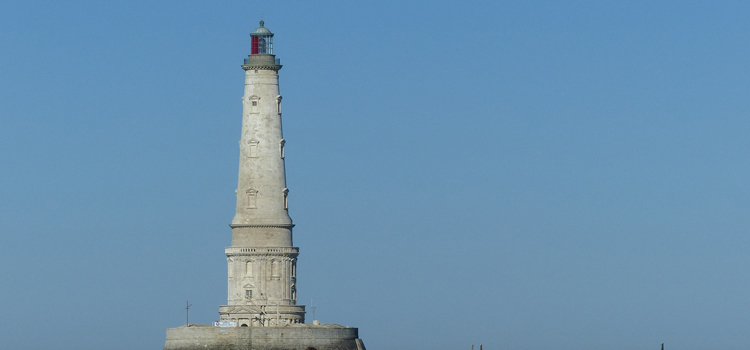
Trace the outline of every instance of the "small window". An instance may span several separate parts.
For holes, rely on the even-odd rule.
[[[259,141],[251,140],[247,141],[248,147],[249,147],[247,156],[251,158],[257,158],[258,156],[258,149]]]
[[[245,191],[246,195],[246,208],[249,209],[253,209],[257,208],[257,197],[258,191],[253,189],[248,189]]]
[[[247,299],[251,299],[252,297],[252,290],[246,290],[245,296]]]
[[[259,103],[260,97],[256,95],[255,95],[248,97],[249,103],[249,113],[253,114],[257,114],[260,112],[259,109]]]

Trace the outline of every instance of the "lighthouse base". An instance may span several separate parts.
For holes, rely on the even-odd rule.
[[[167,329],[166,342],[163,350],[297,350],[306,350],[310,348],[318,350],[366,350],[363,343],[358,337],[358,329],[336,325],[325,325],[298,324],[282,327],[232,327],[226,328],[207,325],[190,325]]]

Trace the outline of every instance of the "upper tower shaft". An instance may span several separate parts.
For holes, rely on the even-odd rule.
[[[279,92],[278,70],[282,68],[278,60],[272,53],[273,46],[272,41],[273,35],[261,20],[260,27],[251,34],[251,53],[242,66],[245,71],[245,85],[242,99],[243,107],[236,213],[232,223],[233,233],[232,246],[263,246],[286,247],[292,246],[291,219],[288,214],[288,192],[285,176],[284,149],[285,142],[283,138],[281,118],[281,96]]]

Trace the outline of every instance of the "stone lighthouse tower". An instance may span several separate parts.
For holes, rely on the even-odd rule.
[[[242,67],[245,73],[241,135],[239,143],[239,171],[236,192],[236,211],[230,226],[232,231],[231,246],[225,249],[228,266],[228,302],[219,307],[220,321],[212,325],[187,324],[176,328],[168,328],[164,350],[203,350],[208,349],[241,350],[302,350],[313,348],[320,350],[366,350],[356,328],[333,324],[305,323],[305,307],[297,304],[296,266],[299,249],[293,245],[292,233],[293,223],[288,213],[289,195],[285,177],[285,142],[282,131],[282,111],[278,72],[282,66],[273,53],[273,34],[261,21],[259,27],[251,33],[251,50]]]
[[[228,304],[220,307],[220,317],[222,321],[235,322],[238,326],[265,327],[304,323],[305,307],[296,304],[296,267],[298,248],[293,246],[292,232],[293,224],[288,212],[288,190],[285,177],[284,147],[285,143],[282,132],[282,114],[278,72],[282,66],[273,53],[273,34],[261,20],[260,25],[251,35],[251,53],[242,66],[245,72],[241,139],[239,143],[240,152],[238,184],[236,191],[236,211],[232,224],[232,245],[225,250],[228,263]]]

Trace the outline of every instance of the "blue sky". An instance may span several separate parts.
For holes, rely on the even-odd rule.
[[[167,328],[184,324],[184,301],[191,302],[190,323],[213,323],[226,299],[226,263],[223,250],[230,242],[230,222],[234,212],[243,73],[240,64],[249,52],[249,35],[262,16],[275,35],[275,52],[280,59],[290,208],[299,248],[299,302],[316,307],[316,319],[357,327],[369,349],[466,349],[482,342],[486,349],[656,349],[663,341],[668,349],[744,349],[750,341],[750,235],[750,165],[750,69],[750,5],[740,1],[370,1],[264,2],[30,1],[0,4],[0,339],[11,349],[161,349]]]

